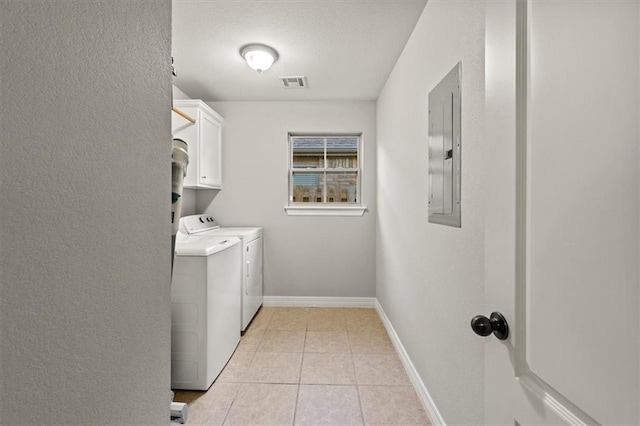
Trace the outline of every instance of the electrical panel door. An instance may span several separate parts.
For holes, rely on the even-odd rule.
[[[428,222],[457,227],[461,227],[461,137],[461,95],[460,82],[461,62],[459,62],[447,75],[429,94],[429,181]]]

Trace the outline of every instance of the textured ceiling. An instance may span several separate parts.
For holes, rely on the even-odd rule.
[[[175,85],[192,97],[210,101],[332,100],[375,100],[378,95],[409,37],[425,5],[427,0],[226,0],[173,0],[173,49],[174,65],[178,75],[173,80]],[[240,47],[250,43],[268,44],[279,52],[280,58],[269,70],[259,73],[249,68],[239,54]],[[304,89],[284,89],[279,76],[307,76],[308,87]]]

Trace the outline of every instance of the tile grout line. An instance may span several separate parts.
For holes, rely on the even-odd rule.
[[[305,327],[305,336],[303,342],[301,357],[301,362],[299,372],[297,387],[297,391],[295,403],[294,408],[294,413],[292,425],[295,425],[296,418],[297,414],[298,404],[300,392],[301,383],[304,358],[307,335],[308,329],[308,312],[307,314],[307,321]]]
[[[354,374],[354,378],[356,391],[358,398],[358,403],[360,411],[362,423],[363,426],[366,425],[361,393],[360,392],[360,388],[356,371],[355,364],[353,356],[354,355],[353,351],[353,347],[351,341],[351,331],[348,325],[348,321],[345,314],[345,326],[347,333],[347,337],[349,344],[349,352],[352,366]]]
[[[300,392],[300,384],[298,381],[297,385],[296,400],[295,400],[293,416],[292,422],[292,426],[295,425],[297,412],[299,396]]]
[[[362,398],[360,391],[360,386],[358,382],[358,378],[357,376],[355,364],[353,357],[353,349],[351,345],[351,335],[349,331],[347,331],[349,341],[350,349],[350,353],[354,375],[356,391],[358,396],[358,402],[361,416],[362,420],[362,425],[366,425],[365,420],[365,416],[363,407]]]
[[[231,402],[227,408],[221,424],[223,426],[224,426],[225,423],[233,405],[240,391],[241,386],[242,388],[242,383],[240,383],[233,397]]]

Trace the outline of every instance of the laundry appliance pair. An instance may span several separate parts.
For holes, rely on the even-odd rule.
[[[172,284],[172,389],[207,390],[224,367],[239,343],[241,332],[245,329],[262,304],[263,298],[263,282],[262,259],[263,244],[262,227],[221,227],[211,215],[194,215],[181,218],[175,249],[176,254]]]

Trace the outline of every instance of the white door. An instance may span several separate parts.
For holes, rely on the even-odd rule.
[[[640,424],[639,307],[638,273],[640,232],[639,139],[639,42],[640,2],[636,0],[494,0],[486,2],[486,111],[490,193],[487,200],[486,229],[486,317],[492,310],[503,313],[511,331],[503,342],[492,336],[485,337],[485,420],[487,424]]]

